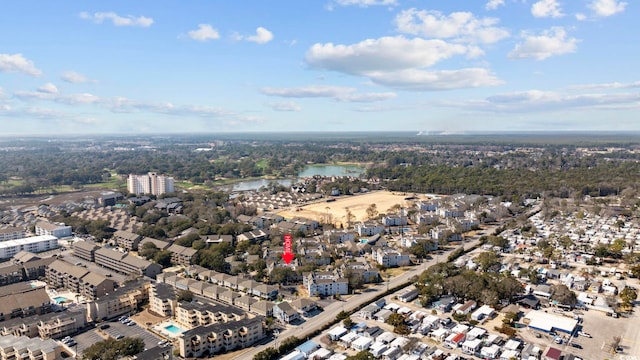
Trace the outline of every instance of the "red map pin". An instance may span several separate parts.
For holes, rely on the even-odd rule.
[[[294,257],[294,255],[292,252],[292,238],[291,234],[285,234],[284,237],[284,252],[282,256],[283,259],[287,265],[290,264]]]

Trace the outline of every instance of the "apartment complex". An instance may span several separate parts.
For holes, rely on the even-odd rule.
[[[227,323],[240,320],[246,317],[245,313],[239,309],[235,307],[218,303],[205,303],[196,301],[190,302],[183,301],[178,303],[175,313],[175,319],[178,324],[187,329],[192,329],[201,326],[206,326],[217,323]]]
[[[157,282],[151,284],[151,288],[149,294],[149,310],[154,313],[164,317],[172,317],[177,304],[175,288],[165,283]]]
[[[209,356],[221,352],[245,348],[253,344],[264,337],[264,334],[261,317],[257,317],[252,319],[244,319],[237,321],[226,323],[216,323],[211,325],[194,328],[183,333],[179,339],[178,349],[181,357],[200,357],[206,354]]]
[[[147,194],[160,195],[166,193],[170,193],[174,192],[174,178],[162,175],[152,172],[150,172],[146,175],[138,175],[130,174],[127,183],[127,189],[129,192],[137,195],[142,194]]]
[[[44,286],[38,287],[32,287],[31,283],[27,282],[23,282],[4,286],[0,288],[0,321],[18,317],[22,317],[47,313],[51,311],[50,299],[46,291]]]
[[[39,236],[36,236],[0,242],[0,259],[11,258],[21,251],[26,251],[34,253],[42,252],[57,248],[58,246],[58,239],[56,236],[48,235],[43,235]]]
[[[72,227],[66,225],[62,223],[53,223],[45,220],[41,220],[36,223],[35,228],[36,235],[49,235],[54,236],[58,238],[62,238],[72,236]]]
[[[11,335],[0,337],[0,359],[43,360],[55,360],[62,359],[62,348],[60,344],[55,341],[50,339],[44,340],[22,336],[16,336]]]
[[[147,260],[130,255],[124,254],[114,250],[108,249],[103,247],[94,251],[95,263],[101,266],[125,275],[142,276],[147,276],[153,278],[162,271],[162,267],[158,264],[147,261]]]
[[[107,294],[115,289],[115,282],[99,274],[89,272],[85,267],[76,266],[61,260],[56,260],[47,267],[45,272],[48,285],[55,288],[65,288],[73,292],[80,294],[89,300],[93,300]]]
[[[0,241],[4,241],[20,239],[26,237],[26,234],[24,229],[16,227],[8,227],[0,229]]]
[[[331,272],[319,272],[306,274],[303,278],[303,284],[306,288],[310,296],[332,296],[337,294],[342,295],[348,294],[348,280],[337,275]]]
[[[133,313],[139,306],[142,302],[148,299],[149,294],[150,282],[139,281],[130,283],[116,289],[107,295],[103,296],[96,300],[87,304],[87,318],[93,321],[111,319],[126,314]]]

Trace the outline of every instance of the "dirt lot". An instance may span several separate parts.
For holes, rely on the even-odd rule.
[[[327,222],[327,220],[338,226],[347,222],[346,214],[348,209],[354,216],[352,221],[362,221],[367,219],[366,209],[372,204],[376,204],[378,213],[385,213],[392,207],[397,204],[403,207],[410,206],[410,201],[423,200],[429,199],[429,197],[422,195],[415,195],[411,193],[404,193],[385,191],[375,191],[370,193],[351,196],[344,196],[337,198],[332,202],[320,202],[311,204],[298,208],[294,211],[290,210],[285,210],[277,213],[286,218],[301,217],[316,220],[322,222]],[[417,198],[413,200],[405,200],[405,198],[414,196]]]

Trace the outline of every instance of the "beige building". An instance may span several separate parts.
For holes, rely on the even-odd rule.
[[[45,272],[48,285],[55,288],[64,288],[73,292],[81,295],[90,301],[112,292],[115,288],[115,282],[99,274],[90,272],[85,268],[80,266],[76,266],[61,260],[56,260],[49,265]]]
[[[187,331],[182,334],[179,339],[178,348],[181,358],[210,356],[222,352],[245,348],[253,344],[264,337],[262,318],[244,319],[227,323],[221,323],[198,327]]]
[[[246,314],[236,307],[215,303],[203,303],[202,302],[179,302],[175,312],[175,322],[187,329],[191,329],[200,326],[205,326],[217,323],[225,323],[239,320],[245,318]]]
[[[34,288],[29,282],[23,282],[0,287],[0,321],[18,317],[22,317],[47,313],[51,311],[50,299],[43,286]]]
[[[140,281],[128,283],[128,284],[113,291],[113,292],[87,304],[87,318],[93,321],[105,320],[114,318],[126,314],[134,312],[144,300],[148,299],[150,286],[150,282]]]
[[[162,269],[160,265],[132,255],[124,254],[114,250],[103,248],[101,248],[95,251],[95,263],[103,267],[110,269],[119,273],[136,277],[143,276],[147,276],[155,279],[157,274],[161,273]]]
[[[0,229],[0,241],[16,240],[17,239],[25,238],[26,236],[25,230],[23,228],[13,227],[8,227]]]
[[[147,194],[160,195],[166,193],[170,193],[174,192],[174,178],[162,175],[152,172],[150,172],[146,175],[138,175],[130,174],[127,183],[127,189],[129,192],[137,195],[142,194]]]
[[[69,310],[59,313],[52,313],[41,316],[37,326],[39,337],[43,339],[59,339],[72,334],[76,333],[86,325],[86,313],[84,309],[80,309],[76,310]]]
[[[163,283],[152,283],[149,292],[149,303],[150,305],[149,310],[158,315],[165,317],[169,317],[173,316],[177,305],[176,298],[176,293],[173,286]]]
[[[175,244],[172,244],[168,249],[171,253],[171,259],[172,263],[178,265],[189,266],[191,263],[193,257],[196,253],[198,251],[192,248],[189,248]]]
[[[22,336],[16,336],[10,335],[6,336],[0,337],[0,359],[5,359],[9,360],[13,359],[30,360],[57,360],[62,359],[62,352],[61,345],[52,339],[43,340],[36,338],[30,338]]]

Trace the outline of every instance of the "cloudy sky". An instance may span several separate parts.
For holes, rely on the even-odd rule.
[[[0,14],[0,119],[4,134],[36,134],[321,131],[409,131],[640,130],[639,112],[640,104],[640,28],[637,24],[640,2],[628,0],[428,0],[181,0],[59,1],[4,0]]]

